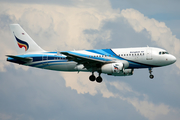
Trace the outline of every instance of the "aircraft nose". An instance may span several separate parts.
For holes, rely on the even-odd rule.
[[[170,59],[171,63],[175,63],[176,61],[176,57],[172,55]]]

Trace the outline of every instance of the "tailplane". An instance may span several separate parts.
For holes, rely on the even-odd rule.
[[[19,24],[10,24],[10,28],[14,38],[18,54],[34,53],[37,52],[44,52],[44,50],[36,44],[32,38],[25,32]]]

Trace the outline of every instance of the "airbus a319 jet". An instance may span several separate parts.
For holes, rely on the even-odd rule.
[[[152,74],[152,68],[166,66],[172,64],[176,62],[176,58],[163,49],[151,47],[125,48],[105,49],[83,50],[66,51],[56,52],[49,52],[44,50],[36,44],[32,38],[25,32],[19,24],[11,24],[10,27],[15,42],[16,48],[17,46],[18,55],[7,55],[7,61],[23,65],[28,66],[45,69],[58,71],[79,72],[81,71],[86,72],[90,72],[92,73],[89,78],[90,81],[96,81],[101,84],[102,80],[101,73],[114,76],[128,76],[133,75],[134,69],[146,68],[149,69],[150,77],[152,80],[154,77]],[[93,72],[97,72],[99,75],[96,77]]]

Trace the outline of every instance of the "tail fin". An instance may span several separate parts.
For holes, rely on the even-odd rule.
[[[19,24],[10,24],[10,28],[12,33],[13,34],[17,49],[18,54],[23,54],[37,52],[44,52],[44,50],[36,44],[32,38],[25,32]]]

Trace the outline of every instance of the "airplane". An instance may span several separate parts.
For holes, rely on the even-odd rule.
[[[59,71],[78,72],[89,72],[93,73],[89,77],[89,81],[95,81],[100,84],[103,80],[101,76],[101,73],[114,76],[128,76],[133,75],[135,69],[146,68],[149,70],[150,76],[149,74],[150,79],[154,79],[154,75],[152,75],[152,68],[166,66],[172,64],[176,62],[176,57],[170,54],[166,50],[159,48],[152,47],[146,46],[148,47],[125,48],[105,49],[83,50],[65,51],[53,52],[49,52],[44,50],[36,44],[32,38],[27,34],[19,24],[10,24],[10,28],[14,39],[18,54],[19,55],[7,55],[7,61],[23,65],[28,66],[44,69]],[[96,71],[99,75],[97,78],[94,74]]]

